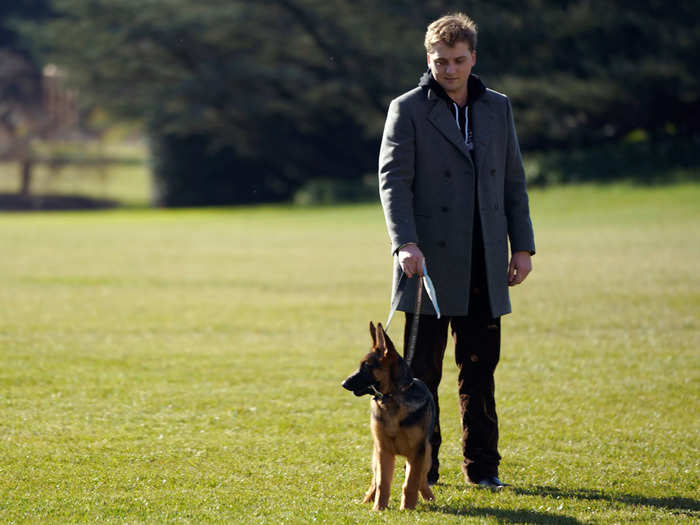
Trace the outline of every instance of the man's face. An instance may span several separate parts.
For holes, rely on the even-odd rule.
[[[467,42],[458,42],[452,47],[442,42],[438,42],[427,55],[428,65],[435,79],[452,98],[459,98],[466,94],[467,80],[470,74],[472,68],[476,62],[476,52],[471,50]]]

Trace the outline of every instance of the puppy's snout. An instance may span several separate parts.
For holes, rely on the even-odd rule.
[[[361,373],[357,372],[346,378],[342,383],[341,382],[342,387],[352,392],[356,395],[363,395],[357,391],[361,388],[360,374]]]
[[[355,372],[343,380],[341,384],[343,388],[352,391],[355,389],[356,385],[357,372]]]

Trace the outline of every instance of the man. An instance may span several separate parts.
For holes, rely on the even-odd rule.
[[[395,259],[393,298],[406,316],[403,349],[407,348],[416,300],[416,280],[422,273],[423,259],[433,281],[442,316],[439,320],[424,291],[412,367],[414,375],[424,381],[432,392],[439,416],[438,390],[449,326],[455,343],[455,356],[459,371],[459,399],[462,418],[463,468],[467,482],[499,490],[504,484],[498,479],[498,426],[494,396],[494,372],[500,356],[500,316],[511,312],[508,287],[521,283],[531,270],[531,257],[535,251],[524,172],[510,104],[506,96],[489,89],[471,71],[476,62],[476,24],[466,15],[458,13],[440,18],[429,25],[425,36],[428,70],[417,87],[390,102],[379,158],[380,195]],[[431,440],[433,454],[429,482],[437,483],[441,437],[439,419]],[[398,285],[402,272],[410,279],[401,292]],[[508,263],[508,238],[512,256]]]

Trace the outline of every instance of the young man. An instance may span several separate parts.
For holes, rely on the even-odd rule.
[[[439,416],[438,392],[449,327],[455,342],[455,356],[459,371],[459,399],[462,418],[463,468],[467,482],[499,490],[504,484],[498,479],[498,427],[494,396],[494,372],[500,355],[500,316],[511,312],[508,287],[521,283],[531,270],[531,257],[535,251],[523,166],[508,97],[489,89],[471,71],[476,62],[476,24],[466,15],[458,13],[440,18],[428,26],[425,38],[428,68],[416,88],[393,100],[389,106],[379,157],[380,195],[395,259],[393,299],[398,300],[398,309],[407,313],[403,348],[407,348],[417,294],[416,279],[422,272],[423,259],[433,282],[442,316],[438,319],[424,291],[412,369],[415,376],[423,380],[432,392]],[[433,453],[429,482],[434,483],[438,480],[438,453],[441,440],[439,420],[431,440]],[[410,279],[401,293],[398,286],[402,272]],[[508,263],[508,240],[512,256]]]

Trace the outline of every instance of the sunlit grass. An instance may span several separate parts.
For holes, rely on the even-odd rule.
[[[649,189],[621,186],[553,189],[531,193],[538,252],[533,275],[512,293],[514,314],[504,319],[502,358],[497,374],[497,399],[501,424],[502,477],[515,487],[499,494],[465,488],[459,466],[459,426],[453,353],[448,349],[441,395],[444,440],[441,479],[434,504],[421,504],[415,514],[397,511],[403,468],[397,467],[391,509],[379,517],[357,502],[368,485],[371,442],[367,399],[358,400],[338,386],[368,347],[367,322],[387,317],[391,260],[381,212],[377,205],[331,208],[258,207],[237,209],[117,211],[0,215],[0,522],[66,522],[395,523],[569,523],[690,522],[700,518],[698,498],[700,423],[698,404],[700,369],[699,186],[688,185]],[[399,317],[389,332],[398,340],[402,325]]]
[[[68,195],[110,200],[126,206],[147,206],[151,200],[151,179],[149,171],[149,162],[145,145],[140,143],[86,143],[45,146],[39,156],[75,159],[72,163],[50,166],[45,163],[38,163],[33,167],[30,188],[31,195]],[[0,162],[0,193],[18,193],[21,187],[20,167],[17,162]],[[75,161],[93,161],[101,158],[119,162],[101,164],[75,163]]]

